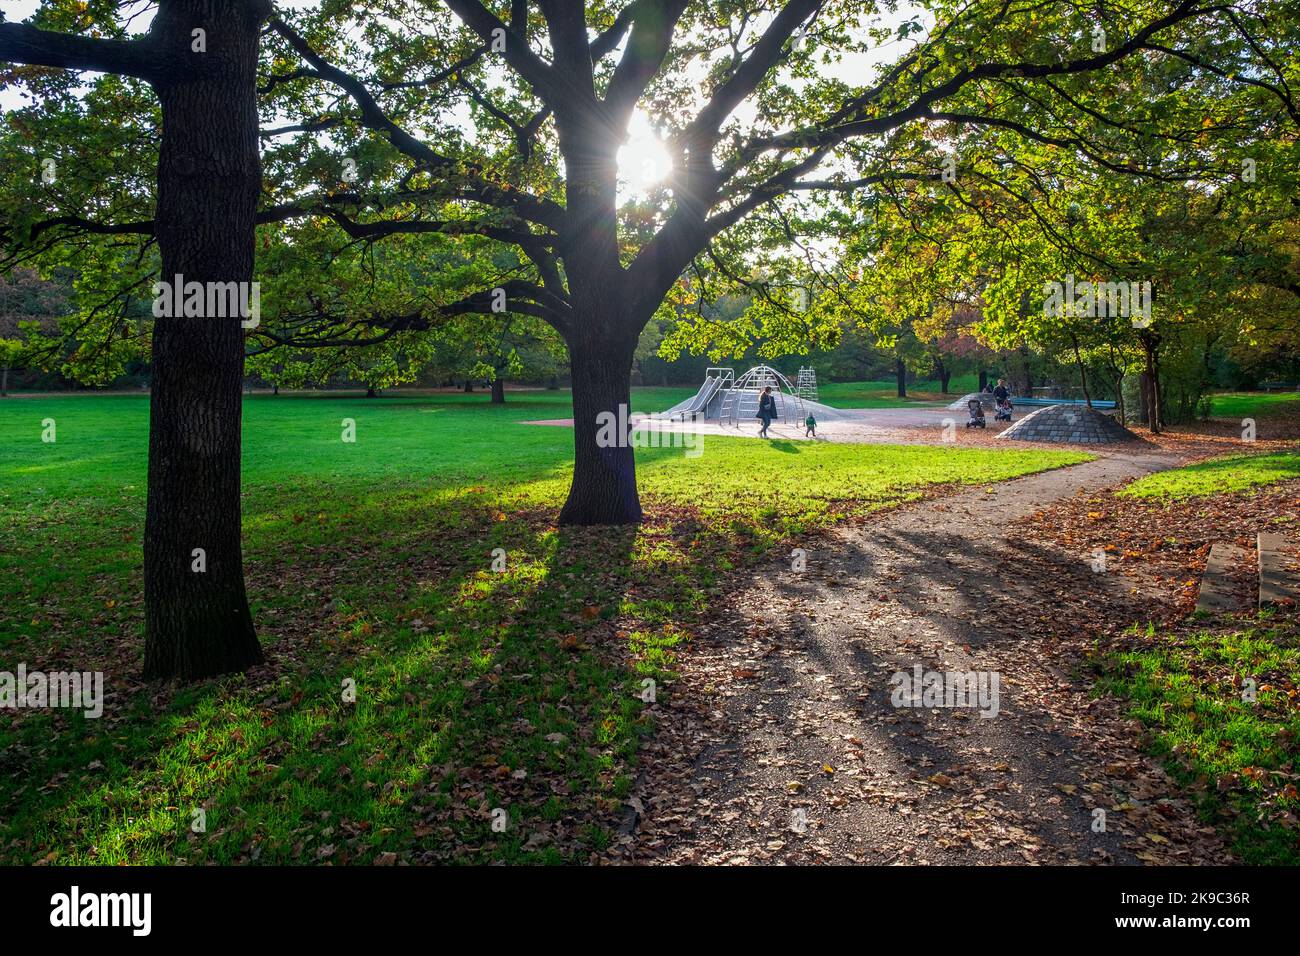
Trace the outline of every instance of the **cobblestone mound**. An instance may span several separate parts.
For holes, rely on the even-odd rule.
[[[947,410],[959,410],[963,411],[967,410],[969,401],[973,399],[978,399],[985,410],[991,411],[995,409],[996,400],[992,392],[978,392],[968,394],[947,406]]]
[[[1000,438],[1029,441],[1083,444],[1110,444],[1134,440],[1138,437],[1123,426],[1113,417],[1086,406],[1068,405],[1050,405],[1037,410],[1016,422],[1000,434]]]

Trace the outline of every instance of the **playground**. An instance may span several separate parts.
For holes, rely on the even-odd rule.
[[[1117,404],[1111,401],[1084,402],[1052,395],[1012,396],[1006,415],[984,415],[996,408],[992,392],[969,393],[951,402],[911,402],[899,407],[836,407],[820,401],[816,369],[804,366],[794,381],[768,365],[758,365],[739,375],[730,367],[710,367],[696,393],[655,414],[633,412],[629,417],[632,433],[642,433],[642,444],[663,445],[652,433],[682,433],[720,437],[760,438],[757,412],[763,392],[773,394],[776,416],[768,428],[768,441],[810,440],[859,444],[989,444],[992,438],[1002,439],[997,444],[1030,447],[1042,443],[1085,446],[1123,444],[1137,450],[1144,442],[1113,419]],[[573,427],[572,418],[527,421],[534,425]],[[810,435],[805,423],[812,416],[816,430]]]
[[[695,395],[654,417],[656,421],[714,424],[736,428],[757,418],[760,398],[765,391],[771,392],[775,401],[776,423],[802,426],[806,417],[812,414],[819,422],[853,416],[819,402],[816,370],[810,367],[801,368],[794,383],[777,369],[760,364],[737,376],[735,370],[728,367],[707,368],[704,380]]]

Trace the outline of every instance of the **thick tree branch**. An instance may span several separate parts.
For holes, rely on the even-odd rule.
[[[547,105],[558,108],[569,94],[568,88],[560,81],[552,67],[535,54],[530,48],[524,36],[500,20],[476,0],[444,0],[445,4],[490,47],[497,38],[504,38],[503,56],[510,67],[527,81]]]
[[[616,17],[611,26],[601,33],[591,42],[589,54],[594,65],[616,49],[637,15],[639,7],[644,0],[638,0],[623,9]]]
[[[562,333],[568,323],[568,305],[562,302],[555,308],[535,301],[536,296],[544,291],[522,280],[507,280],[490,289],[478,291],[451,303],[401,313],[368,315],[363,318],[344,319],[317,302],[312,312],[285,317],[292,326],[287,330],[278,330],[267,323],[260,325],[254,335],[280,346],[295,348],[326,348],[357,347],[382,343],[398,333],[406,331],[427,331],[440,319],[467,314],[500,315],[497,310],[501,300],[496,288],[505,291],[505,311],[537,317]],[[352,334],[364,330],[382,330],[379,334],[360,336]],[[262,349],[251,354],[260,354],[270,350]]]
[[[584,0],[537,0],[546,20],[554,61],[553,72],[563,79],[576,94],[574,102],[568,105],[590,104],[596,101],[593,64],[586,25]]]
[[[44,30],[22,23],[0,23],[0,61],[131,76],[154,82],[186,68],[182,57],[169,54],[159,49],[156,40],[151,36],[129,41],[89,37]]]
[[[711,149],[716,141],[721,125],[740,103],[750,96],[782,56],[785,45],[802,22],[821,7],[822,0],[791,0],[777,15],[746,58],[727,80],[716,90],[710,100],[680,137],[680,144],[694,152]]]
[[[688,0],[642,0],[634,6],[636,13],[627,46],[610,82],[604,101],[619,128],[624,127],[636,103],[660,68],[670,47],[676,25],[688,5]]]
[[[308,78],[321,79],[320,74],[314,70],[303,68],[299,68],[285,74],[275,74],[270,76],[266,84],[258,87],[258,95],[266,95],[272,92],[280,85],[302,79]]]
[[[457,164],[455,160],[434,150],[404,130],[391,120],[360,79],[334,66],[317,53],[307,40],[281,20],[273,19],[270,26],[283,36],[294,50],[328,81],[344,90],[359,107],[363,125],[386,136],[396,149],[427,167],[445,172],[456,170]],[[480,203],[510,210],[523,219],[557,229],[565,217],[564,208],[550,201],[515,190],[506,190],[476,175],[466,175],[467,191],[463,198]]]

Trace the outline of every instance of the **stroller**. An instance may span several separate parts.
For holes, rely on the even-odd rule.
[[[1013,407],[1009,399],[999,399],[996,403],[996,408],[995,421],[999,421],[1012,422],[1012,417]]]
[[[986,428],[986,421],[981,403],[979,399],[972,399],[967,402],[970,418],[966,425],[967,428],[975,427]]]

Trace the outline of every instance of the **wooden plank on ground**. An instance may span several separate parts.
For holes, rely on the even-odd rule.
[[[1243,598],[1239,587],[1233,581],[1232,572],[1248,561],[1248,554],[1245,549],[1227,542],[1215,542],[1212,547],[1201,582],[1196,610],[1211,613],[1240,611],[1246,607],[1248,599]]]
[[[1296,555],[1296,544],[1286,539],[1282,534],[1260,532],[1257,539],[1260,579],[1259,604],[1261,608],[1289,604],[1300,607],[1300,559]]]

